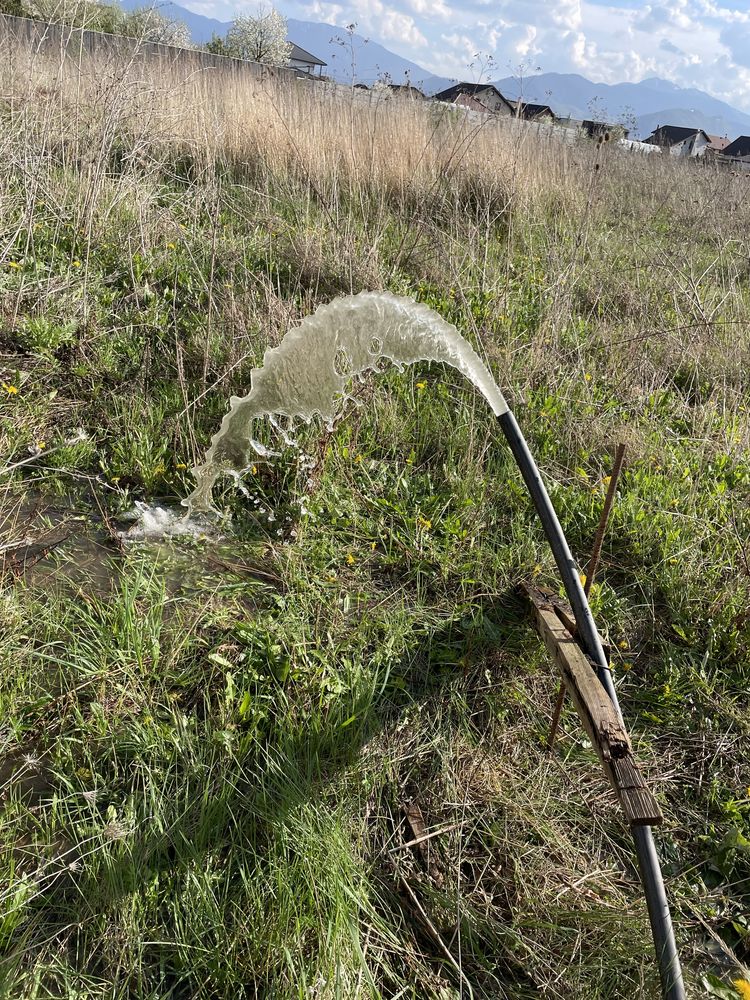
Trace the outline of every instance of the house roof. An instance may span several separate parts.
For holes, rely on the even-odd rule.
[[[724,156],[740,157],[750,155],[750,136],[740,136],[732,142],[725,146],[722,151]]]
[[[290,60],[295,60],[321,66],[327,66],[326,62],[321,60],[306,50],[292,42],[292,50],[289,56]]]
[[[687,127],[664,125],[657,128],[644,142],[651,144],[672,146],[685,141],[689,138],[698,134],[703,134],[710,142],[710,137],[701,129],[694,127]]]
[[[476,98],[480,95],[489,91],[496,95],[506,106],[512,113],[514,110],[513,105],[497,88],[490,84],[485,84],[461,82],[450,87],[434,95],[434,99],[440,101],[455,102],[455,98],[460,94],[471,96]],[[483,110],[488,110],[484,105]]]
[[[612,123],[590,120],[583,120],[579,125],[590,137],[602,135],[608,132],[614,132],[622,134],[626,137],[629,135],[629,129],[620,123]]]
[[[410,84],[391,84],[393,83],[389,84],[388,83],[389,89],[397,93],[401,93],[411,97],[415,97],[419,99],[426,99],[424,93],[418,88]]]
[[[716,151],[722,151],[732,142],[726,137],[722,137],[710,135],[708,137],[710,141],[709,146]]]
[[[522,117],[530,120],[535,118],[548,116],[554,119],[556,117],[550,106],[541,104],[524,102],[520,100],[509,102],[517,113]]]
[[[488,109],[471,95],[460,93],[459,92],[451,103],[455,105],[485,114],[488,114]]]

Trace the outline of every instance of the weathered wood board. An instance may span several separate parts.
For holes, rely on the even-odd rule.
[[[546,645],[552,659],[560,671],[562,680],[573,701],[580,719],[602,763],[605,773],[613,788],[631,825],[657,825],[663,821],[662,812],[655,798],[648,788],[635,760],[630,739],[590,660],[580,647],[566,624],[572,624],[572,613],[567,609],[557,607],[558,602],[534,587],[526,585],[522,588],[531,603],[537,628]]]

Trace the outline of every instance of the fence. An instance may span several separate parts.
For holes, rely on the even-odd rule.
[[[210,70],[251,79],[276,78],[294,80],[298,74],[294,69],[285,67],[271,67],[263,64],[240,60],[195,49],[189,49],[122,36],[83,29],[59,23],[49,23],[0,13],[0,57],[8,68],[12,68],[14,61],[37,57],[54,59],[59,62],[72,60],[79,64],[85,57],[94,56],[128,62],[157,61],[183,75]]]

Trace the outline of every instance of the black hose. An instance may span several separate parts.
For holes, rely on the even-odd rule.
[[[509,410],[497,417],[530,494],[556,561],[566,593],[575,617],[579,637],[585,650],[596,665],[597,673],[621,720],[622,716],[611,674],[601,642],[580,578],[579,569],[574,560],[541,476],[513,413]],[[632,826],[632,832],[641,880],[645,894],[661,981],[663,1000],[685,1000],[686,996],[679,957],[661,870],[651,830],[649,826]]]

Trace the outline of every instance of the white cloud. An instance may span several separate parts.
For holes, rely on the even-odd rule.
[[[448,20],[455,16],[453,10],[446,5],[443,0],[406,0],[407,5],[415,14],[431,18],[438,18],[442,20]]]
[[[309,19],[334,24],[340,23],[344,8],[338,4],[326,2],[321,2],[321,0],[315,0],[304,8],[305,15]]]
[[[721,40],[731,54],[734,61],[743,67],[750,67],[750,24],[734,24],[723,29],[720,34]]]
[[[422,48],[428,44],[425,36],[418,27],[412,16],[384,3],[380,0],[355,0],[344,8],[344,17],[357,24],[358,33],[368,35],[379,41],[397,43],[393,49],[398,52],[405,46]],[[402,50],[399,54],[406,54]]]
[[[693,30],[699,26],[693,17],[692,5],[686,0],[671,0],[671,2],[664,2],[645,6],[643,12],[637,20],[638,25],[643,31],[657,30],[667,27],[671,27],[686,31]]]

